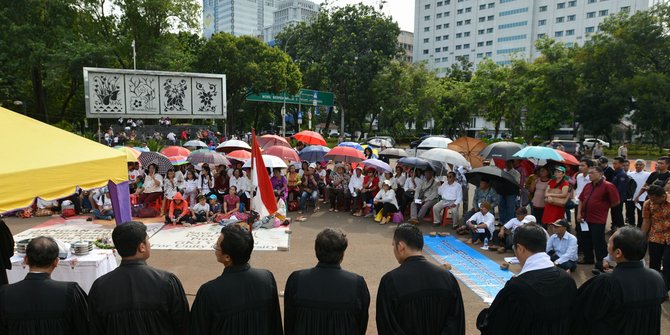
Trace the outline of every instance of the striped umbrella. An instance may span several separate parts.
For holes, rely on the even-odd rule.
[[[150,165],[155,163],[158,167],[158,173],[164,174],[173,167],[172,163],[169,158],[162,154],[157,152],[142,152],[138,158],[138,160],[142,166],[145,170]]]
[[[137,162],[139,157],[141,153],[142,152],[134,148],[125,146],[119,146],[114,148],[125,153],[126,155],[126,161],[129,162]]]

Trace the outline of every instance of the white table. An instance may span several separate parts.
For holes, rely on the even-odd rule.
[[[51,278],[60,281],[73,281],[78,283],[86,293],[88,293],[94,281],[101,276],[117,268],[117,260],[112,250],[94,249],[89,254],[82,256],[78,256],[72,255],[70,258],[60,261],[58,267],[52,272]],[[12,263],[12,269],[7,271],[8,280],[10,284],[23,280],[29,271],[28,266],[24,264],[24,254],[15,254],[11,259]]]

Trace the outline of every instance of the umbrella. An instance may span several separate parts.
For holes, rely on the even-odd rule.
[[[362,162],[366,168],[371,167],[375,168],[378,172],[391,172],[393,171],[389,165],[389,164],[377,159],[367,159]]]
[[[319,145],[312,145],[305,148],[301,150],[299,154],[299,158],[304,161],[314,162],[321,161],[325,161],[324,156],[331,150],[327,147]]]
[[[144,148],[140,147],[135,146],[137,147],[133,147],[133,149],[138,150],[140,152],[148,152],[152,151],[148,148]]]
[[[257,137],[257,142],[262,149],[264,149],[273,146],[282,146],[289,147],[290,149],[291,146],[287,140],[283,137],[276,135],[262,135],[264,136]]]
[[[457,166],[471,167],[470,163],[458,152],[449,149],[435,148],[422,153],[419,157],[431,161],[435,161],[444,165],[447,163]]]
[[[353,148],[347,147],[343,147],[339,146],[330,150],[324,157],[325,159],[342,162],[360,162],[366,159],[362,152]]]
[[[428,169],[435,170],[435,165],[427,160],[417,157],[404,157],[399,159],[397,163],[403,166],[413,168],[424,170]],[[438,167],[437,165],[438,169],[439,171],[439,165]]]
[[[226,153],[231,152],[237,150],[251,150],[251,147],[246,142],[239,140],[229,140],[224,142],[223,142],[216,147],[216,151],[219,152],[224,152]]]
[[[516,158],[512,156],[524,147],[521,144],[513,142],[503,141],[499,142],[493,143],[484,148],[479,154],[485,159],[493,158],[502,159],[506,160]]]
[[[405,150],[404,149],[396,148],[389,148],[384,150],[379,153],[379,156],[383,156],[391,158],[399,158],[406,157],[408,156]]]
[[[168,170],[172,168],[172,164],[170,160],[164,155],[160,153],[156,152],[142,152],[138,158],[138,159],[143,168],[148,168],[149,165],[154,164],[158,165],[158,173],[164,174]]]
[[[183,144],[183,147],[205,148],[208,148],[208,145],[205,143],[201,141],[197,140],[192,140]]]
[[[342,142],[338,144],[338,146],[349,147],[362,151],[365,149],[358,143],[354,142]]]
[[[263,154],[262,157],[264,163],[267,169],[268,168],[287,168],[287,166],[285,162],[280,158],[272,155],[269,155]],[[243,166],[243,168],[251,168],[251,160],[248,160]]]
[[[169,146],[164,148],[159,152],[162,154],[168,157],[168,158],[172,156],[187,156],[192,152],[186,148],[178,146]]]
[[[200,150],[192,152],[187,159],[191,164],[201,164],[206,163],[212,165],[229,165],[230,163],[224,156],[217,152],[205,150]]]
[[[386,147],[388,148],[393,147],[393,144],[389,141],[385,139],[381,138],[372,138],[374,139],[370,139],[367,143],[372,146],[381,147]]]
[[[534,146],[529,146],[522,149],[513,155],[513,157],[518,158],[531,158],[548,160],[552,160],[562,162],[565,160],[555,149],[546,147]]]
[[[417,149],[423,149],[442,148],[446,149],[448,146],[448,144],[452,142],[452,140],[445,137],[433,136],[427,138],[423,141],[417,146]]]
[[[275,156],[287,161],[296,162],[302,161],[301,160],[296,151],[292,148],[284,146],[279,145],[275,145],[268,148],[264,150],[264,154]]]
[[[188,163],[187,156],[179,155],[175,156],[169,156],[168,158],[174,166],[186,164]]]
[[[494,166],[486,166],[477,168],[465,173],[466,178],[469,183],[478,186],[482,178],[488,178],[492,186],[497,193],[503,195],[508,195],[519,194],[519,185],[512,175]]]
[[[138,150],[130,147],[122,146],[124,147],[116,147],[116,149],[121,151],[125,153],[126,155],[126,161],[129,162],[137,162],[139,157],[141,153],[142,152]]]
[[[472,167],[479,167],[483,166],[483,161],[479,153],[486,147],[486,143],[478,139],[470,137],[461,137],[456,140],[448,145],[448,149],[456,151],[462,154],[470,163]]]
[[[302,131],[294,135],[293,138],[306,144],[313,145],[327,145],[326,141],[323,138],[320,134],[313,131],[305,130]]]
[[[559,154],[564,159],[563,163],[571,165],[577,166],[581,163],[574,156],[561,150],[556,150]]]
[[[225,156],[230,159],[234,159],[240,161],[245,161],[251,159],[251,154],[249,151],[243,150],[237,150],[230,152]]]

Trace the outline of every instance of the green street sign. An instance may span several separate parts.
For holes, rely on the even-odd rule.
[[[334,93],[330,92],[324,92],[305,89],[301,89],[297,95],[291,95],[284,93],[275,94],[273,93],[261,93],[249,95],[245,100],[249,101],[279,103],[294,104],[326,106],[334,106]]]

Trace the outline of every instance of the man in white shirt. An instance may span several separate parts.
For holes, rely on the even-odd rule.
[[[433,226],[441,226],[442,210],[449,209],[451,212],[451,217],[454,225],[459,221],[458,212],[458,205],[462,203],[462,186],[456,181],[456,174],[451,170],[447,175],[447,182],[438,187],[438,196],[440,197],[440,201],[433,206]]]
[[[472,240],[466,242],[469,244],[473,244],[475,245],[483,243],[485,239],[490,239],[495,228],[494,223],[495,219],[494,215],[490,211],[491,205],[487,202],[480,203],[480,210],[467,220],[465,227],[472,235]]]
[[[635,162],[635,171],[627,173],[636,183],[636,189],[634,194],[639,196],[635,199],[627,200],[625,204],[626,208],[626,219],[629,225],[636,225],[635,217],[637,212],[637,227],[641,228],[643,219],[642,218],[642,206],[647,196],[646,191],[642,191],[642,188],[649,177],[651,173],[644,170],[646,166],[646,161],[642,159],[637,159]],[[635,207],[639,204],[638,208]]]
[[[536,223],[535,217],[531,215],[527,215],[527,211],[526,207],[518,207],[515,212],[515,217],[511,219],[501,227],[493,237],[494,244],[489,247],[490,250],[497,250],[501,254],[512,248],[513,242],[513,235],[516,228],[524,224],[533,222]]]
[[[363,187],[364,176],[362,174],[362,166],[357,166],[354,173],[350,178],[348,186],[350,194],[352,198],[353,205],[352,206],[352,213],[357,213],[361,209],[362,199],[361,191]]]
[[[411,218],[407,221],[412,224],[418,224],[419,222],[426,214],[437,202],[437,196],[438,182],[434,177],[433,170],[425,170],[424,175],[425,179],[420,187],[416,191],[414,197],[415,201],[410,206],[410,212]]]
[[[414,197],[416,190],[420,188],[423,182],[423,179],[419,177],[417,173],[414,169],[407,170],[407,176],[403,185],[403,189],[404,191],[399,210],[404,211],[408,204],[412,203],[414,201]]]
[[[578,258],[578,245],[577,238],[568,232],[569,224],[565,219],[560,219],[549,225],[550,229],[553,233],[547,242],[546,251],[556,266],[565,270],[569,273],[575,270],[577,266],[576,262]]]

